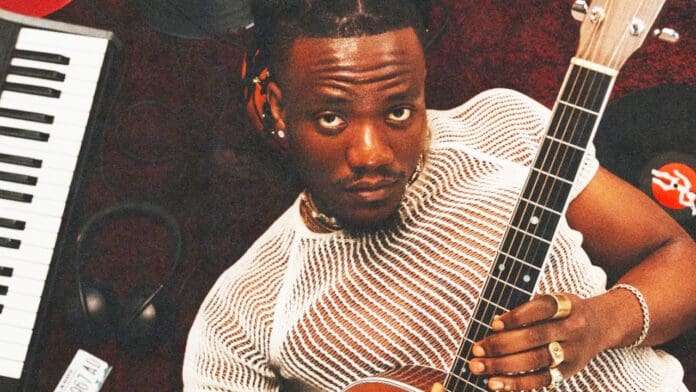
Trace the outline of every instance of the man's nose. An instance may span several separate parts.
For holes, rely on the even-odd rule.
[[[391,164],[394,159],[394,153],[385,133],[379,126],[371,123],[363,123],[361,124],[354,124],[356,128],[355,132],[346,152],[348,163],[353,170],[357,172],[361,172],[373,170],[383,166]]]

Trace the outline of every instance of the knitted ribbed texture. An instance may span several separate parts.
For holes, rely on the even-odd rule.
[[[484,92],[465,104],[449,111],[429,111],[432,139],[424,171],[407,190],[399,212],[400,220],[394,228],[361,236],[347,233],[317,234],[308,231],[300,219],[298,202],[287,210],[238,262],[219,278],[202,305],[189,335],[183,375],[186,389],[209,391],[277,391],[283,378],[297,390],[337,391],[354,380],[408,364],[420,364],[448,371],[519,194],[548,118],[548,110],[523,95],[500,89]],[[606,351],[593,360],[585,370],[566,381],[561,391],[673,391],[681,389],[682,368],[672,356],[646,348]],[[571,292],[585,298],[605,292],[606,277],[603,271],[591,264],[581,246],[582,236],[561,219],[557,238],[541,277],[538,292]],[[599,166],[590,147],[571,195],[573,199],[588,183]]]

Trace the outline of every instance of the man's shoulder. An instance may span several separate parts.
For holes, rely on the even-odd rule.
[[[527,165],[537,148],[546,127],[550,111],[540,103],[521,93],[510,89],[496,88],[479,93],[461,105],[448,110],[429,110],[428,115],[429,127],[433,135],[432,141],[434,148],[442,147],[449,148],[453,147],[471,150],[490,156]]]
[[[508,110],[516,110],[536,112],[543,115],[548,112],[548,108],[537,101],[521,92],[512,89],[504,88],[494,88],[479,92],[463,103],[450,109],[444,110],[429,110],[429,116],[461,116],[473,111],[483,114],[489,111],[504,108]]]

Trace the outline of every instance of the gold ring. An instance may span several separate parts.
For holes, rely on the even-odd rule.
[[[556,310],[551,319],[561,319],[567,317],[571,312],[572,307],[572,303],[570,299],[567,295],[560,293],[552,293],[554,294],[549,294],[554,300],[556,304]]]
[[[549,367],[554,368],[558,367],[564,360],[564,351],[560,343],[554,341],[549,343],[547,347],[552,360]]]
[[[556,390],[554,389],[561,387],[564,382],[564,378],[561,372],[556,368],[550,368],[549,371],[551,379],[550,383],[547,388],[551,390]]]

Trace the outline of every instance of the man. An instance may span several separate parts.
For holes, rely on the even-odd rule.
[[[272,391],[277,390],[339,390],[358,379],[412,363],[448,371],[512,213],[549,112],[522,95],[502,89],[486,92],[450,112],[426,112],[424,95],[425,63],[421,44],[423,28],[418,2],[389,0],[254,2],[256,36],[269,59],[272,79],[267,88],[271,134],[285,150],[307,190],[217,282],[202,305],[190,333],[184,367],[186,390]],[[590,147],[571,193],[571,202],[536,287],[536,293],[565,292],[559,296],[542,295],[490,322],[496,333],[475,343],[469,369],[474,374],[487,375],[490,390],[528,390],[550,385],[566,391],[647,390],[667,391],[684,390],[681,365],[669,355],[648,347],[666,341],[693,325],[696,318],[696,282],[679,279],[696,273],[696,246],[686,233],[639,192],[599,167]],[[622,285],[607,292],[605,271]]]

